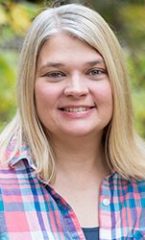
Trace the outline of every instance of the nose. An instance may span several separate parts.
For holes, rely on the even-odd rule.
[[[64,93],[67,96],[72,96],[78,98],[82,96],[84,96],[88,94],[88,88],[85,82],[85,79],[83,77],[78,74],[74,74],[74,75],[69,78],[71,79],[68,79],[68,82],[65,88]]]

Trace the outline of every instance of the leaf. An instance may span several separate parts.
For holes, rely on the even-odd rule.
[[[144,39],[145,35],[145,8],[141,5],[133,4],[129,4],[121,8],[120,14],[122,18],[123,23],[126,31],[125,32],[132,40],[133,41],[134,39],[134,42],[139,41],[143,39]]]
[[[31,22],[28,14],[27,11],[22,4],[13,4],[11,7],[10,18],[9,20],[11,25],[14,30],[15,31],[19,33],[19,32],[22,33],[26,31],[30,25]]]
[[[135,126],[140,135],[145,138],[145,104],[144,106],[145,100],[145,91],[144,89],[136,90],[136,88],[133,92],[133,104],[134,108],[135,122]]]
[[[3,7],[3,6],[0,5],[0,25],[5,24],[8,22],[8,18],[6,13]]]
[[[14,113],[16,106],[16,95],[15,90],[16,72],[16,61],[15,59],[17,58],[16,54],[7,52],[0,52],[0,87],[1,91],[0,98],[0,126],[2,126],[4,122],[9,121],[12,116]]]

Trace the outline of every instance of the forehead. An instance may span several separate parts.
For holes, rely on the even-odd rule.
[[[85,42],[81,40],[76,37],[69,35],[65,33],[58,33],[54,35],[53,35],[45,42],[40,51],[38,57],[38,63],[45,64],[45,61],[72,61],[77,63],[80,61],[85,64],[86,61],[97,61],[104,62],[103,58],[99,52],[95,49]]]

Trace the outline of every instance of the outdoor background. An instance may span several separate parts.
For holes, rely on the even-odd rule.
[[[145,0],[88,0],[86,3],[96,9],[108,22],[117,35],[124,50],[125,58],[129,73],[129,78],[132,91],[132,95],[134,110],[134,115],[135,119],[134,123],[139,134],[145,138]],[[53,3],[53,1],[20,1],[0,0],[0,132],[15,113],[16,107],[16,90],[15,92],[18,65],[19,59],[18,57],[25,34],[30,25],[32,20],[40,11]],[[66,3],[77,2],[82,2],[80,1],[61,1]]]

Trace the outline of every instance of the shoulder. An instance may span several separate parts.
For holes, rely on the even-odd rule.
[[[107,178],[107,180],[109,187],[112,191],[116,191],[132,193],[145,193],[145,178],[140,179],[130,178],[127,179],[121,176],[121,175],[117,173],[113,173],[112,175]]]

